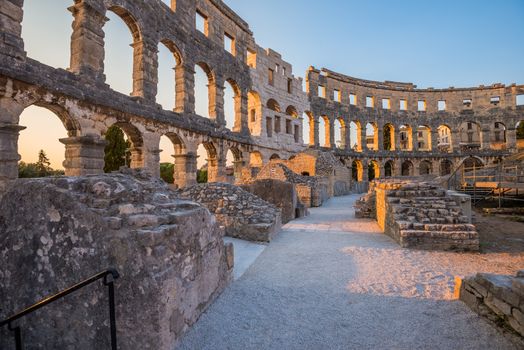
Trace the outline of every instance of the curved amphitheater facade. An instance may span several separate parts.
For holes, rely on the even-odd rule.
[[[69,11],[73,14],[70,65],[67,70],[53,68],[32,59],[25,52],[21,28],[24,0],[5,0],[0,6],[0,182],[6,183],[18,176],[18,135],[25,127],[19,124],[20,114],[31,104],[46,108],[58,115],[68,133],[68,137],[60,140],[66,147],[64,166],[68,176],[102,173],[104,165],[104,134],[111,125],[118,125],[132,141],[132,168],[148,168],[154,175],[159,173],[160,138],[165,135],[172,141],[175,160],[175,183],[182,187],[196,182],[198,145],[204,145],[207,152],[209,181],[223,181],[226,177],[226,153],[231,150],[235,158],[235,175],[248,168],[259,168],[273,158],[286,159],[309,147],[330,149],[350,168],[354,169],[354,177],[361,181],[367,180],[369,167],[375,177],[395,175],[446,174],[466,159],[485,164],[495,162],[522,147],[516,135],[517,124],[524,119],[524,106],[520,106],[524,85],[505,86],[498,84],[473,88],[421,89],[410,83],[376,82],[353,78],[326,70],[308,69],[305,93],[302,88],[303,80],[293,75],[292,68],[277,52],[257,45],[247,23],[220,0],[172,0],[171,8],[159,0],[75,0]],[[104,72],[104,28],[109,10],[125,21],[133,37],[133,92],[128,96],[115,91],[106,83]],[[166,111],[156,102],[158,79],[158,47],[161,43],[169,48],[175,59],[176,108]],[[208,75],[209,119],[195,113],[195,66],[201,67]],[[235,122],[231,129],[226,128],[224,113],[224,86],[227,81],[233,86],[235,94]],[[303,126],[309,124],[309,144],[303,143]],[[319,128],[322,123],[326,142],[319,143]],[[204,24],[198,31],[195,23],[197,16]]]

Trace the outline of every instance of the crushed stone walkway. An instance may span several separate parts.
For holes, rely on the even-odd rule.
[[[200,349],[409,349],[517,349],[522,347],[515,338],[503,333],[471,311],[459,301],[452,300],[454,276],[472,274],[480,271],[511,274],[524,267],[524,254],[467,254],[417,251],[401,249],[393,240],[381,233],[376,223],[370,220],[354,218],[353,204],[358,197],[354,195],[330,199],[323,207],[312,209],[309,217],[292,221],[260,255],[250,268],[226,290],[182,339],[178,349]]]

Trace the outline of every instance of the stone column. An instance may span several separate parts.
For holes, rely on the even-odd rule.
[[[16,180],[18,177],[18,163],[21,158],[18,152],[18,144],[19,132],[26,128],[16,124],[0,123],[0,192],[9,180]]]
[[[0,55],[4,55],[17,58],[24,58],[25,56],[23,39],[21,37],[21,32],[22,28],[21,25],[23,17],[23,0],[13,0],[9,1],[3,0],[0,3]]]
[[[481,127],[481,149],[490,149],[491,139],[491,129],[489,124],[482,124]]]
[[[378,137],[376,137],[378,144],[376,148],[377,152],[378,151],[384,150],[384,126],[382,123],[378,123],[377,121],[377,131]]]
[[[319,120],[316,118],[315,118],[313,123],[314,141],[314,145],[315,147],[319,147]]]
[[[207,160],[208,164],[208,183],[219,182],[227,182],[226,169],[226,158],[216,157],[215,158],[211,158]]]
[[[418,150],[418,130],[415,126],[415,128],[412,127],[411,140],[412,150],[413,152],[417,152]]]
[[[88,3],[81,1],[67,9],[73,14],[74,19],[73,26],[73,32],[71,38],[71,44],[70,71],[77,74],[87,75],[92,78],[105,81],[104,68],[104,35],[103,27],[107,19],[104,14],[95,9]]]
[[[393,131],[394,137],[394,143],[395,151],[401,151],[401,144],[400,129],[395,129],[394,133]]]
[[[194,91],[195,83],[194,79],[195,72],[193,67],[186,65],[179,64],[175,68],[176,92],[176,103],[175,112],[182,113],[195,113],[195,104]]]
[[[345,122],[345,124],[342,130],[343,130],[342,137],[341,137],[343,145],[342,149],[349,150],[351,149],[350,129],[350,125],[349,122]]]
[[[174,178],[175,184],[178,188],[182,188],[192,186],[197,183],[196,179],[197,165],[197,157],[195,153],[190,152],[186,154],[174,156],[175,160],[174,169]]]
[[[328,118],[329,122],[328,128],[326,128],[326,133],[327,131],[328,135],[326,135],[326,140],[328,143],[326,146],[332,149],[336,148],[335,140],[334,135],[334,131],[335,119],[333,118]]]
[[[131,46],[134,48],[133,69],[133,91],[130,96],[140,97],[147,101],[154,102],[156,97],[158,79],[157,75],[158,67],[158,48],[156,44],[153,40],[144,38],[143,40],[134,42]]]
[[[248,116],[248,98],[247,93],[242,92],[240,95],[235,96],[235,125],[233,131],[247,134],[249,133]]]
[[[506,131],[506,146],[508,150],[516,150],[517,144],[516,134],[516,130],[513,126],[513,128],[508,128]]]
[[[397,160],[393,162],[392,175],[393,176],[401,176],[401,161],[399,160]]]
[[[83,176],[100,174],[104,172],[104,150],[106,143],[106,141],[96,136],[82,136],[78,137],[71,137],[58,140],[65,145],[65,160],[63,164],[66,176]]]
[[[210,119],[214,120],[221,126],[226,126],[225,114],[224,107],[224,92],[225,88],[224,83],[221,79],[217,77],[214,83],[208,85],[209,112]],[[228,126],[233,130],[235,126]]]
[[[431,129],[430,134],[430,151],[437,152],[438,152],[438,140],[439,136],[438,131],[437,129]]]
[[[368,150],[366,136],[366,127],[361,127],[360,132],[360,139],[359,141],[360,145],[360,149],[363,153],[364,152]]]
[[[363,166],[362,173],[362,181],[364,182],[368,182],[369,180],[368,172],[369,170],[369,163],[364,161],[362,161],[362,168]]]

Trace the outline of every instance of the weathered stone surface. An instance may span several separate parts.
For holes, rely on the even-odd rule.
[[[215,216],[218,222],[225,227],[226,235],[247,240],[256,241],[268,242],[280,231],[281,225],[281,215],[280,210],[273,205],[237,186],[225,183],[211,183],[196,185],[185,189],[179,192],[179,198],[191,200],[201,204],[208,208]]]
[[[0,200],[0,297],[2,304],[0,315],[2,319],[51,294],[55,293],[107,268],[116,268],[121,276],[116,282],[117,321],[119,346],[124,349],[172,349],[177,340],[226,286],[231,279],[232,265],[232,249],[224,247],[223,232],[207,209],[193,202],[181,201],[161,182],[139,172],[132,172],[133,176],[124,174],[115,174],[86,177],[19,180]],[[99,282],[21,321],[26,348],[61,349],[65,348],[96,349],[109,348],[107,290]],[[11,346],[12,337],[1,329],[0,348],[7,349]]]
[[[520,277],[507,276],[482,273],[478,273],[477,275],[468,277],[462,280],[461,284],[457,286],[459,298],[473,310],[483,316],[498,324],[512,329],[521,336],[524,344],[524,290],[514,288],[515,282],[519,283]]]
[[[263,180],[258,180],[253,182],[248,185],[242,185],[241,187],[245,190],[253,194],[274,205],[281,210],[282,222],[284,224],[298,217],[301,217],[301,213],[308,210],[302,210],[303,206],[298,200],[296,191],[294,186],[292,183],[269,179],[265,179]]]

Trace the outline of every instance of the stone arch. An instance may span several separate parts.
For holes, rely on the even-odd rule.
[[[405,160],[401,165],[401,175],[404,176],[413,176],[414,174],[414,167],[412,162],[408,160]]]
[[[275,112],[280,113],[281,113],[281,109],[280,105],[275,99],[271,98],[267,101],[266,106],[267,108]]]
[[[440,163],[440,176],[444,176],[449,175],[452,173],[453,169],[453,163],[448,159],[443,159]]]
[[[413,135],[411,126],[408,124],[403,124],[398,128],[399,132],[399,150],[404,151],[412,151],[413,149]]]
[[[279,155],[275,153],[270,156],[270,160],[279,160],[281,159]]]
[[[286,108],[286,115],[293,117],[294,119],[298,118],[298,114],[297,109],[293,106],[291,105]]]
[[[384,125],[383,132],[383,148],[384,150],[393,151],[395,150],[395,129],[393,125],[394,124],[388,123]]]
[[[524,119],[516,123],[516,146],[518,150],[520,150],[524,149]]]
[[[352,167],[352,178],[353,180],[358,182],[363,181],[364,169],[362,162],[359,160],[353,160],[351,165]]]
[[[162,105],[164,109],[168,109],[176,111],[183,111],[184,105],[184,100],[183,96],[185,88],[184,73],[184,62],[182,54],[178,47],[172,40],[166,39],[159,40],[158,49],[157,90],[157,101]],[[170,96],[160,96],[160,93],[165,90],[168,90]],[[171,64],[167,64],[174,59],[175,63],[174,68]],[[171,57],[163,57],[167,55]],[[171,74],[163,74],[169,72]],[[164,62],[166,59],[168,62]]]
[[[327,147],[327,148],[331,147],[331,131],[330,120],[328,116],[323,115],[319,117],[319,143],[320,147]]]
[[[335,147],[337,148],[344,149],[346,146],[345,141],[346,143],[346,125],[344,119],[341,117],[337,117],[339,118],[335,118],[334,125],[334,137]]]
[[[392,160],[388,160],[384,165],[384,177],[391,177],[395,175],[394,172],[394,161]]]
[[[242,153],[238,147],[234,146],[229,147],[226,153],[226,175],[232,178],[236,182],[242,178],[243,158]],[[231,167],[232,172],[229,173]],[[232,159],[228,158],[232,157]]]
[[[362,129],[360,121],[356,120],[358,121],[351,121],[349,126],[350,132],[350,141],[351,145],[350,145],[352,150],[360,152],[362,151]]]
[[[428,175],[432,174],[433,171],[432,166],[432,162],[428,160],[424,160],[420,162],[419,167],[419,174],[422,175]]]
[[[108,128],[103,132],[103,137],[105,138],[108,131],[111,127],[117,127],[122,130],[125,135],[126,135],[129,142],[129,147],[126,151],[125,166],[132,168],[144,168],[144,158],[143,147],[144,143],[141,131],[134,125],[130,122],[126,121],[117,121]],[[107,154],[107,147],[106,149],[106,156]]]
[[[470,156],[468,157],[463,159],[460,164],[463,166],[466,171],[476,169],[483,168],[485,165],[483,161],[478,157],[474,156]]]
[[[460,124],[459,130],[460,140],[460,144],[461,148],[466,149],[479,149],[482,143],[482,139],[481,126],[477,122],[471,121],[465,121]]]
[[[315,145],[315,119],[312,113],[308,111],[305,111],[303,115],[303,140],[304,144],[312,146]]]
[[[213,71],[207,63],[200,61],[195,64],[195,88],[193,92],[193,95],[195,99],[195,113],[208,118],[216,120],[216,112],[214,107],[214,103],[216,98],[216,79]],[[204,101],[200,101],[198,97],[206,94],[207,91],[207,107]],[[206,81],[201,81],[205,77]]]
[[[451,129],[448,125],[444,124],[440,124],[437,129],[438,135],[437,148],[440,152],[444,152],[449,153],[453,152],[452,134]]]
[[[241,132],[241,90],[239,86],[235,80],[228,78],[224,84],[224,111],[225,123],[225,127],[236,132]]]
[[[506,149],[507,136],[506,133],[506,125],[501,122],[497,121],[492,124],[491,137],[491,146],[490,144],[491,149],[501,150],[502,149]]]
[[[379,137],[378,132],[378,127],[376,123],[372,122],[368,122],[366,125],[366,145],[368,150],[377,151],[378,151],[378,141]]]
[[[220,166],[219,161],[223,161],[225,166],[225,159],[218,159],[218,154],[217,149],[214,144],[210,141],[204,141],[199,143],[197,147],[197,153],[196,155],[197,159],[195,172],[196,179],[198,183],[215,182],[223,180],[220,172],[226,169],[220,169],[221,165]]]
[[[375,160],[370,160],[368,164],[368,177],[369,181],[380,178],[380,168],[379,163]]]
[[[162,178],[167,182],[173,184],[180,183],[179,179],[176,178],[175,173],[179,176],[184,172],[180,169],[180,163],[186,161],[187,149],[184,141],[176,132],[167,132],[160,137],[159,144],[159,152],[168,152],[166,156],[159,157],[160,161],[160,173]],[[170,147],[173,153],[169,152]],[[163,162],[161,158],[165,158]],[[164,146],[167,149],[163,149]]]
[[[417,150],[422,151],[431,151],[432,149],[431,136],[431,128],[427,125],[419,125],[417,128]]]

